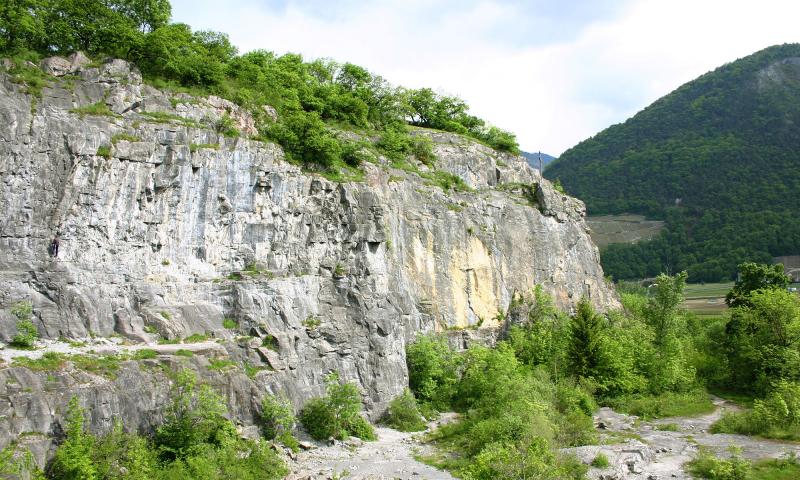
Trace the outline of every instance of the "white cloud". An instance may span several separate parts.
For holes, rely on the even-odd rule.
[[[800,18],[800,2],[791,1],[637,0],[596,21],[569,22],[569,12],[561,14],[565,23],[576,29],[549,43],[534,31],[525,32],[528,25],[538,25],[549,16],[538,16],[534,8],[521,8],[519,3],[495,1],[436,2],[393,0],[349,3],[350,10],[323,16],[306,4],[289,3],[282,9],[251,0],[222,1],[174,1],[174,17],[195,27],[225,31],[242,51],[263,48],[279,52],[298,52],[310,58],[325,57],[357,63],[397,84],[413,87],[429,86],[466,99],[476,114],[517,134],[523,148],[556,154],[610,125],[621,121],[681,84],[717,66],[773,44],[800,41],[795,19]]]

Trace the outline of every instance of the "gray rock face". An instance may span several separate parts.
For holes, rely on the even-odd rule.
[[[334,370],[361,387],[367,408],[375,415],[407,384],[404,347],[416,334],[456,327],[496,328],[514,293],[540,284],[566,309],[586,294],[600,310],[618,305],[606,283],[583,219],[583,203],[554,191],[522,158],[497,152],[453,134],[420,132],[433,138],[438,168],[462,177],[472,192],[446,192],[417,175],[389,168],[387,163],[367,164],[363,183],[333,183],[285,162],[280,146],[217,134],[218,122],[227,115],[243,134],[254,133],[253,118],[233,104],[215,97],[196,100],[164,93],[141,83],[141,74],[119,59],[92,69],[78,57],[44,62],[49,72],[69,77],[53,78],[40,99],[32,98],[0,71],[0,339],[7,341],[17,332],[10,308],[16,301],[30,300],[41,337],[52,339],[121,336],[133,343],[205,333],[222,340],[232,359],[271,369],[250,379],[241,372],[209,375],[198,358],[196,369],[225,391],[234,417],[251,423],[263,392],[285,391],[297,405],[324,390],[324,374]],[[55,433],[61,411],[73,393],[88,407],[92,428],[102,432],[113,418],[122,418],[130,428],[146,428],[157,420],[167,389],[163,376],[129,361],[114,382],[69,369],[51,383],[45,374],[18,368],[0,370],[0,377],[13,378],[23,387],[17,391],[0,379],[0,444],[23,432]],[[497,188],[510,183],[538,184],[536,201]],[[81,107],[104,102],[112,115],[82,115]],[[57,233],[61,239],[58,259],[48,255],[48,246]],[[235,319],[238,329],[223,328],[223,319]]]

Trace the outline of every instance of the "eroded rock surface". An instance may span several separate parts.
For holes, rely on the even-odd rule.
[[[365,182],[336,184],[285,162],[279,146],[246,138],[255,131],[253,119],[236,105],[218,98],[199,99],[162,92],[142,83],[141,74],[124,61],[112,60],[96,68],[78,56],[44,61],[44,68],[54,75],[40,98],[32,97],[5,72],[0,74],[0,340],[9,341],[17,331],[9,308],[17,301],[31,301],[34,321],[43,339],[120,338],[139,345],[201,333],[220,340],[222,352],[202,353],[187,362],[226,394],[233,417],[251,424],[263,393],[284,391],[297,406],[324,391],[324,374],[334,370],[360,386],[368,412],[376,416],[407,383],[404,347],[417,333],[459,328],[494,329],[514,294],[541,284],[566,309],[586,295],[601,310],[618,305],[604,281],[597,250],[586,232],[583,203],[555,191],[523,158],[500,153],[453,134],[420,132],[433,138],[438,168],[460,176],[472,191],[446,192],[417,175],[390,168],[386,161],[365,165]],[[126,361],[115,380],[69,368],[55,374],[16,367],[0,370],[0,447],[24,432],[30,437],[58,434],[60,415],[70,396],[77,395],[88,409],[90,427],[97,432],[110,428],[112,418],[122,418],[128,427],[146,428],[158,420],[170,382],[158,369]],[[251,379],[240,370],[209,373],[206,363],[212,355],[222,355],[261,370]],[[535,200],[500,188],[512,184],[536,185]],[[232,138],[218,133],[221,120],[232,123],[243,136]],[[58,259],[48,255],[48,245],[57,234],[61,240]],[[234,320],[236,328],[223,328],[224,319]],[[164,351],[162,361],[179,362]]]

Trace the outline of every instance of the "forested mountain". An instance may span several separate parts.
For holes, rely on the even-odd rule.
[[[746,260],[769,261],[772,256],[800,253],[800,217],[796,202],[800,182],[800,43],[774,46],[725,65],[678,88],[623,123],[610,127],[567,151],[544,172],[551,179],[559,178],[567,191],[586,201],[589,214],[639,213],[668,222],[660,238],[636,245],[612,245],[601,254],[606,272],[616,278],[642,278],[664,271],[689,270],[691,281],[711,281],[734,277],[737,264]]]

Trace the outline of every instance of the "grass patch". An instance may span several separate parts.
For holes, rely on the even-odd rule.
[[[302,324],[306,329],[313,330],[317,329],[321,324],[321,320],[317,317],[312,315],[309,315],[302,323]]]
[[[226,329],[233,330],[238,329],[239,325],[237,321],[231,318],[224,318],[223,323],[223,327]]]
[[[104,101],[102,100],[93,104],[83,106],[70,109],[70,112],[77,114],[82,118],[86,116],[116,116],[116,114],[110,110]]]
[[[468,192],[472,190],[461,178],[451,173],[440,170],[436,170],[433,172],[420,172],[419,174],[422,178],[426,179],[428,184],[437,186],[446,191]]]
[[[602,453],[598,453],[591,463],[591,466],[601,469],[608,467],[610,463],[606,455]]]
[[[788,423],[771,423],[765,420],[763,417],[756,414],[751,409],[739,412],[725,412],[720,419],[711,426],[710,433],[721,433],[738,434],[772,439],[792,441],[800,441],[800,425]]]
[[[136,351],[133,355],[133,359],[136,360],[152,359],[156,358],[158,354],[155,350],[149,349],[141,349]]]
[[[655,425],[655,429],[659,431],[665,431],[676,432],[680,431],[680,426],[674,423],[667,423],[665,424],[659,424]]]
[[[126,358],[118,355],[104,355],[100,356],[86,355],[74,355],[68,358],[76,368],[112,379],[115,379],[120,366],[121,361]]]
[[[45,73],[38,67],[27,64],[25,60],[29,60],[35,63],[38,61],[38,54],[32,54],[34,55],[29,58],[23,58],[21,57],[12,59],[14,66],[9,69],[11,83],[15,83],[23,86],[23,92],[37,98],[41,98],[43,89],[50,86],[49,81],[51,77]]]
[[[98,149],[96,153],[97,156],[107,158],[105,159],[110,159],[112,155],[111,152],[111,148],[113,148],[109,145],[101,145]]]
[[[183,343],[198,343],[206,341],[210,338],[207,334],[202,334],[196,333],[198,334],[193,334],[183,339]]]
[[[160,313],[161,317],[167,320],[171,320],[172,317],[170,313],[166,311],[161,311]]]
[[[235,361],[227,359],[210,359],[209,364],[208,371],[223,371],[233,367],[237,365]]]
[[[113,135],[111,141],[114,145],[121,141],[134,142],[142,141],[138,136],[128,134],[123,132]]]
[[[609,400],[607,405],[620,412],[638,416],[644,419],[650,419],[681,416],[695,416],[713,412],[714,406],[709,396],[705,391],[699,390],[691,392],[679,393],[668,392],[661,395],[638,395],[619,397]]]
[[[346,275],[347,271],[343,265],[339,263],[337,263],[333,271],[333,275],[336,277],[342,277]]]
[[[191,153],[194,153],[201,149],[208,149],[219,150],[220,146],[219,144],[211,144],[207,143],[199,144],[192,143],[189,147]]]
[[[192,351],[184,349],[180,349],[175,352],[176,357],[177,356],[184,357],[192,357],[195,355]]]
[[[684,291],[684,295],[686,299],[698,298],[721,297],[725,297],[728,292],[733,288],[734,284],[733,282],[728,282],[724,283],[686,284]]]
[[[794,456],[786,459],[781,459],[765,460],[754,463],[751,468],[750,477],[751,480],[794,480],[800,478],[800,464]]]
[[[247,362],[246,361],[243,365],[244,370],[247,376],[251,379],[256,377],[259,372],[267,370],[267,371],[272,369],[267,366],[254,366]]]
[[[39,359],[34,359],[23,357],[18,357],[13,360],[12,366],[19,367],[24,367],[34,371],[49,371],[60,370],[65,366],[66,356],[56,352],[46,352]]]
[[[279,347],[279,344],[276,338],[272,335],[267,334],[262,340],[262,346],[274,351],[278,351]]]
[[[180,343],[180,338],[168,339],[170,338],[162,338],[158,339],[158,344],[161,345],[167,345],[176,344]]]
[[[204,127],[201,124],[195,121],[187,119],[178,115],[165,112],[138,112],[142,115],[148,118],[151,122],[158,123],[178,123],[184,126],[191,127],[200,128]]]

